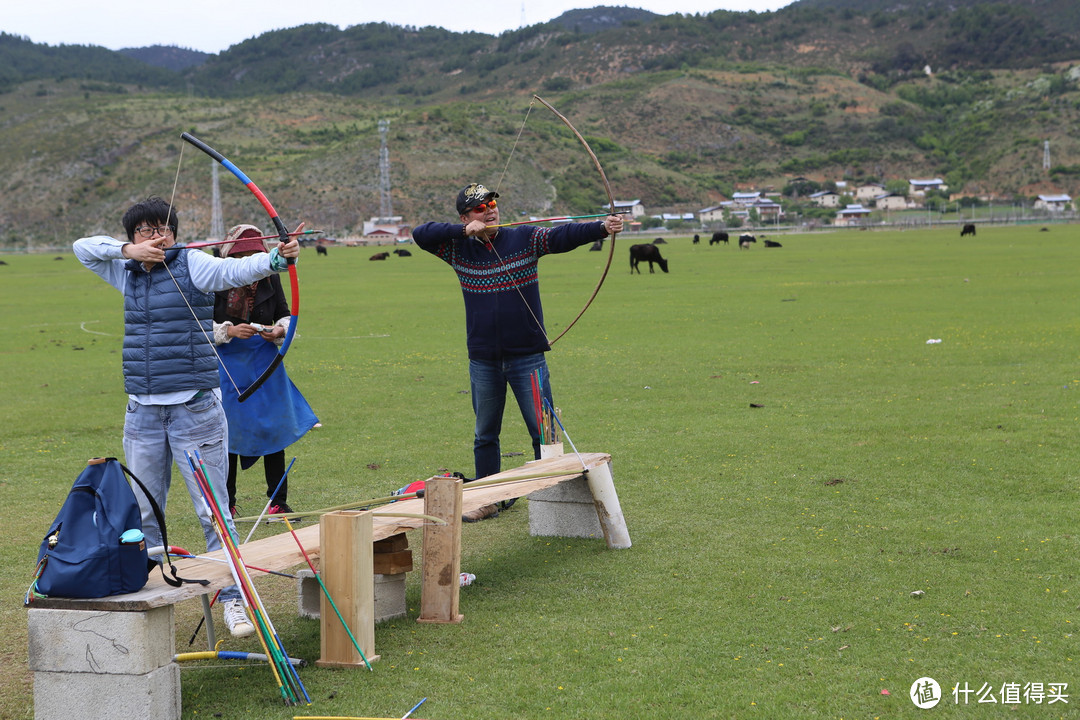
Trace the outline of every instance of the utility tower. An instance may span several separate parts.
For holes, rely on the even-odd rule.
[[[1051,166],[1050,163],[1050,144],[1049,140],[1044,141],[1043,166],[1043,170],[1048,172]]]
[[[215,161],[211,159],[212,173],[212,203],[209,239],[218,240],[224,239],[225,233],[223,221],[223,215],[221,202],[218,169],[219,164]]]
[[[381,142],[379,161],[380,216],[385,222],[393,216],[390,176],[390,165],[387,141],[387,135],[389,127],[389,121],[384,119],[378,122],[378,126]]]

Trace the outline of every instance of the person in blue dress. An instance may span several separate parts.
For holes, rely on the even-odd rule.
[[[214,338],[221,362],[219,368],[224,406],[229,427],[229,467],[227,481],[230,511],[236,516],[237,480],[238,468],[249,469],[262,457],[270,514],[286,514],[294,512],[288,501],[289,487],[286,477],[285,450],[319,422],[305,399],[289,378],[283,364],[279,366],[261,389],[241,403],[238,394],[255,381],[271,363],[288,330],[291,318],[281,282],[276,274],[251,284],[218,292],[214,312]],[[267,252],[263,234],[257,226],[242,224],[230,229],[225,239],[233,242],[219,246],[219,254],[224,257],[243,257]]]

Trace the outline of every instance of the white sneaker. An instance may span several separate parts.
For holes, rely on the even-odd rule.
[[[223,609],[224,619],[230,632],[233,637],[241,638],[251,636],[255,630],[248,618],[244,609],[242,601],[238,599],[224,601]]]

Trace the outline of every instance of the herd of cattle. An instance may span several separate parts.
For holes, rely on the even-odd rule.
[[[639,263],[648,261],[650,273],[655,273],[654,264],[659,266],[662,272],[669,273],[668,260],[662,257],[660,250],[657,245],[666,243],[662,238],[658,238],[651,243],[633,245],[629,247],[631,272],[640,274]],[[710,246],[721,243],[729,245],[730,233],[719,231],[713,233],[708,242]],[[738,245],[740,249],[749,249],[751,244],[757,242],[757,238],[752,234],[744,233],[738,236]],[[961,236],[976,236],[976,227],[972,222],[962,226]],[[386,260],[392,252],[383,251],[372,255],[369,259],[373,261]],[[763,245],[767,248],[782,248],[781,243],[763,238]],[[401,257],[411,256],[411,251],[399,248],[391,251]],[[596,241],[589,250],[596,251],[602,250],[603,241]],[[319,244],[316,248],[318,255],[327,255],[327,248]],[[694,234],[693,244],[700,244],[700,235]]]
[[[654,262],[665,273],[669,272],[667,259],[663,258],[657,245],[666,243],[662,238],[657,238],[652,244],[638,244],[630,246],[630,263],[631,273],[636,272],[640,275],[639,263],[648,261],[650,273],[654,273]],[[739,236],[738,243],[740,249],[749,249],[751,244],[757,242],[757,238],[753,234],[744,233]],[[729,245],[730,237],[727,232],[714,232],[709,241],[709,245],[724,243]],[[780,248],[783,244],[763,238],[763,243],[765,248]],[[700,235],[694,235],[693,244],[700,244]]]

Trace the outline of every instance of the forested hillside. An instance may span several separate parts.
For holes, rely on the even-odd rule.
[[[744,187],[781,189],[796,177],[825,181],[943,177],[954,192],[1021,202],[1040,192],[1080,192],[1080,25],[1072,3],[1050,0],[898,3],[803,0],[778,12],[659,16],[626,8],[575,10],[554,21],[494,36],[372,23],[344,29],[315,24],[267,33],[205,58],[177,49],[124,50],[35,44],[29,39],[0,33],[0,243],[44,242],[73,229],[114,231],[119,212],[134,198],[151,193],[169,195],[181,152],[180,132],[193,131],[231,157],[267,190],[284,216],[339,233],[351,232],[379,210],[377,122],[388,118],[394,210],[412,222],[449,215],[452,189],[473,177],[495,185],[503,171],[515,213],[592,211],[606,199],[588,159],[565,127],[530,98],[536,92],[559,108],[592,143],[619,198],[639,198],[653,212],[696,211]],[[209,160],[186,148],[177,197],[194,229],[208,222]],[[250,201],[226,183],[226,215],[246,213]],[[1052,169],[1042,170],[1043,148],[1050,141]]]

